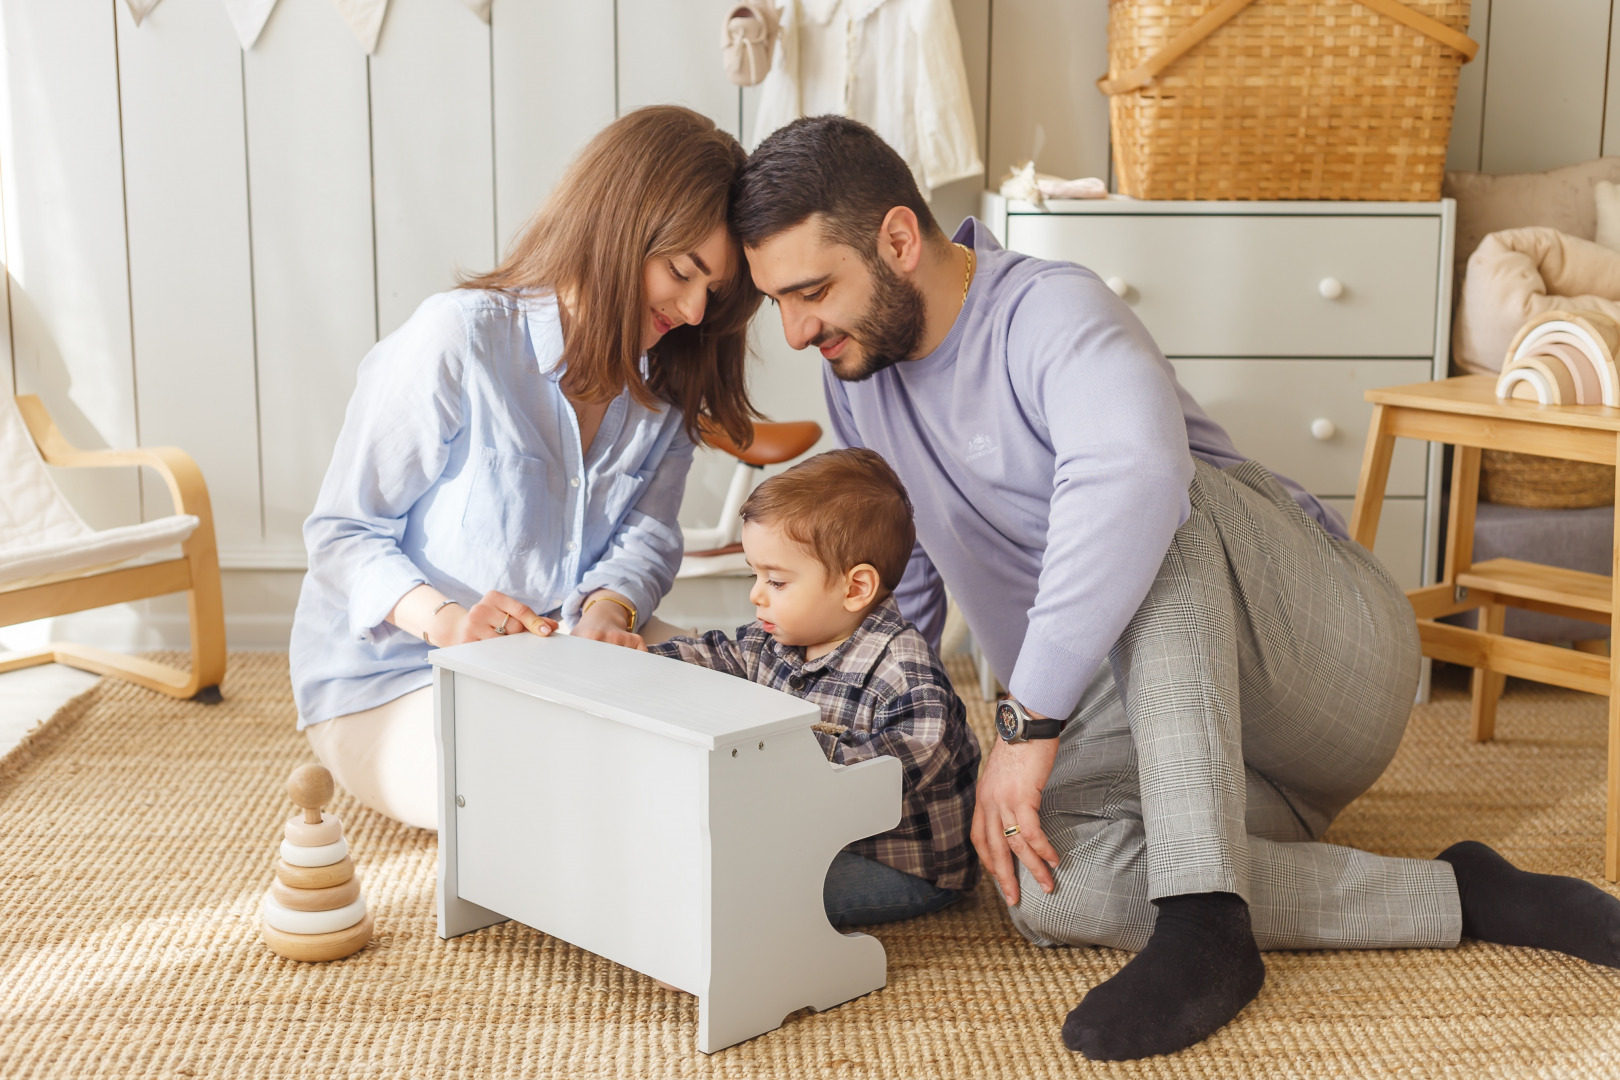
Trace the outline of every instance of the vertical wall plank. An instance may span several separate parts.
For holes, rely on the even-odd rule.
[[[537,3],[532,0],[496,0],[492,9],[495,188],[499,243],[502,252],[532,215],[574,155],[599,130],[615,118],[614,11],[610,3]]]
[[[1603,110],[1609,36],[1610,0],[1566,0],[1552,5],[1538,0],[1493,0],[1490,16],[1492,47],[1486,80],[1481,169],[1490,173],[1544,170],[1597,157],[1602,145]]]
[[[5,106],[0,112],[0,183],[4,183],[12,358],[17,392],[40,394],[68,438],[84,447],[131,446],[137,441],[131,349],[115,31],[112,6],[105,0],[59,0],[0,6],[0,50]],[[93,527],[107,527],[139,521],[138,480],[133,470],[80,470],[56,474],[57,483]]]
[[[1480,46],[1475,58],[1460,68],[1458,91],[1452,130],[1448,146],[1446,168],[1455,171],[1479,171],[1486,77],[1489,66],[1489,36],[1491,0],[1473,0],[1468,33]]]
[[[221,548],[257,547],[262,535],[242,83],[242,52],[222,6],[191,0],[158,6],[137,29],[125,6],[118,4],[119,64],[125,152],[130,278],[138,415],[142,442],[182,446],[196,459],[208,484]],[[173,512],[166,488],[147,484],[144,511],[149,518]]]
[[[0,149],[0,393],[15,393],[15,373],[12,355],[12,331],[10,311],[10,260],[7,250],[7,229],[4,169],[9,160]],[[4,73],[0,71],[0,108],[9,113],[9,95],[6,91]],[[3,54],[4,36],[0,33],[0,54]],[[0,148],[9,141],[0,136]]]
[[[356,367],[376,336],[366,58],[330,0],[282,0],[244,63],[264,505],[265,562],[298,562],[303,553],[301,524],[312,509],[352,390]]]
[[[740,91],[725,75],[719,44],[721,21],[731,5],[730,0],[683,0],[678,4],[663,0],[618,0],[618,68],[619,106],[621,114],[644,105],[668,103],[684,105],[711,117],[718,125],[740,138]]]
[[[1620,48],[1620,19],[1614,17],[1620,13],[1611,9],[1609,49],[1609,63],[1606,86],[1604,127],[1602,145],[1602,153],[1607,156],[1620,155]]]
[[[379,331],[384,337],[398,327],[426,297],[452,287],[459,271],[480,272],[494,265],[496,248],[491,103],[490,29],[459,4],[441,0],[392,0],[370,71]],[[543,65],[547,58],[537,55],[532,62]]]
[[[1014,163],[1034,157],[1040,171],[1071,178],[1090,176],[1106,177],[1109,166],[1108,104],[1094,83],[1107,70],[1107,5],[1102,3],[1073,3],[1068,0],[1021,0],[994,4],[990,64],[988,170],[994,182]]]
[[[996,182],[1006,168],[1005,164],[991,162],[988,156],[988,113],[991,0],[952,0],[968,82],[980,157],[984,162],[991,183]],[[966,217],[977,214],[980,195],[986,184],[986,176],[975,176],[947,185],[931,193],[930,204],[941,226],[949,233]]]

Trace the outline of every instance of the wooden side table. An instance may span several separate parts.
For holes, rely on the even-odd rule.
[[[1502,635],[1506,608],[1517,607],[1611,625],[1611,640],[1620,641],[1620,535],[1611,577],[1504,558],[1475,563],[1471,560],[1482,448],[1611,465],[1620,457],[1620,408],[1597,406],[1549,406],[1495,397],[1495,377],[1473,375],[1366,392],[1374,406],[1351,524],[1352,537],[1370,550],[1375,539],[1395,440],[1403,437],[1455,446],[1442,581],[1407,592],[1417,617],[1423,656],[1473,667],[1471,715],[1475,740],[1489,740],[1494,734],[1496,702],[1505,676],[1511,675],[1609,697],[1605,874],[1609,881],[1620,880],[1620,669],[1610,658]],[[1472,610],[1481,612],[1477,631],[1439,623],[1436,618]]]

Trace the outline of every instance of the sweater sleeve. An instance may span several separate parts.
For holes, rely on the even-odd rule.
[[[1172,538],[1191,510],[1187,492],[1194,471],[1183,416],[1170,368],[1140,321],[1093,273],[1075,268],[1072,272],[1046,275],[1033,284],[1011,319],[1008,335],[1009,372],[1019,397],[1050,440],[1055,460],[1046,542],[1027,632],[1009,683],[1009,691],[1030,709],[1049,716],[1067,717],[1154,582]]]

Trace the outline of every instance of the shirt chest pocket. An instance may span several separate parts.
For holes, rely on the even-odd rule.
[[[552,497],[548,463],[542,460],[483,446],[479,455],[462,520],[466,540],[479,546],[496,548],[509,553],[539,547],[547,555],[560,551],[564,515],[561,500]]]
[[[633,506],[652,478],[652,470],[644,474],[630,473],[622,473],[614,477],[605,495],[603,507],[604,516],[610,527],[616,527]]]

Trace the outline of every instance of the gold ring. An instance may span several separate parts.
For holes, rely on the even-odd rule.
[[[1018,824],[1014,824],[1004,828],[1003,833],[1004,837],[1010,837],[1019,834],[1020,830]]]
[[[507,625],[510,619],[510,615],[509,614],[504,617],[502,622],[499,626],[495,627],[495,633],[498,635],[503,635],[507,634]]]

